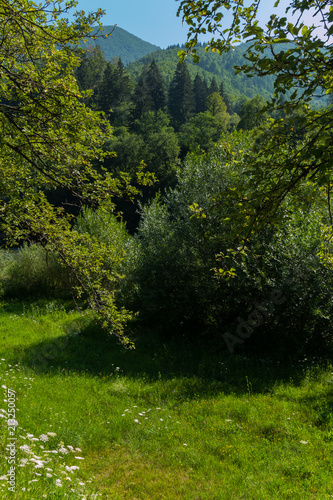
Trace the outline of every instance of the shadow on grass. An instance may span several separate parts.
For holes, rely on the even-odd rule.
[[[219,349],[215,343],[202,339],[191,342],[183,336],[175,337],[167,341],[159,336],[154,330],[146,328],[134,323],[132,327],[132,333],[136,346],[134,350],[125,350],[115,338],[107,337],[104,332],[95,325],[90,323],[84,325],[74,321],[63,325],[64,335],[54,339],[34,344],[19,353],[20,363],[37,371],[49,374],[63,372],[85,373],[101,377],[116,374],[152,382],[160,380],[169,381],[179,379],[186,389],[186,399],[217,394],[221,392],[228,394],[267,393],[279,382],[292,382],[296,385],[301,383],[309,367],[309,361],[299,360],[282,361],[277,359],[261,358],[257,355],[231,354],[224,349]]]

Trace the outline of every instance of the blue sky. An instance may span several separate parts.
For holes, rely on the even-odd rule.
[[[176,16],[179,3],[174,0],[84,0],[79,0],[77,9],[82,9],[88,12],[101,8],[107,12],[102,21],[104,25],[111,25],[115,24],[144,40],[164,48],[170,45],[186,42],[186,26],[182,27],[181,19]],[[273,7],[275,0],[262,0],[262,4],[260,8],[260,20],[268,19],[273,12]],[[281,0],[279,9],[276,12],[280,14],[284,13],[285,6],[289,4],[289,0]]]

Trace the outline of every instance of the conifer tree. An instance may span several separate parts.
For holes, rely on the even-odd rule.
[[[76,79],[79,86],[80,90],[87,90],[94,89],[101,79],[103,75],[107,63],[102,50],[99,45],[95,47],[89,47],[84,53],[81,58],[81,62],[80,66],[76,69],[75,74]]]
[[[103,76],[97,88],[96,95],[96,104],[98,110],[105,112],[112,124],[116,124],[117,120],[121,119],[122,122],[123,120],[122,114],[126,114],[125,112],[129,102],[131,93],[131,82],[129,76],[125,70],[120,57],[114,65],[110,62],[106,65]]]
[[[168,105],[169,112],[171,116],[174,127],[177,129],[191,117],[195,109],[195,101],[193,92],[191,79],[187,67],[185,63],[178,63],[178,64],[169,88]]]
[[[219,92],[227,108],[227,111],[230,115],[231,111],[231,105],[230,100],[228,96],[225,91],[224,84],[225,83],[221,82],[219,90]]]
[[[163,110],[166,106],[167,102],[166,88],[159,68],[154,59],[151,63],[146,76],[146,85],[150,94],[151,99],[153,103],[153,107],[152,111],[156,112],[161,109]]]
[[[146,80],[145,70],[144,69],[135,87],[134,91],[132,95],[132,102],[133,106],[132,113],[133,120],[140,119],[142,115],[149,111],[153,110],[154,103],[148,88]]]
[[[206,101],[208,94],[207,82],[197,73],[193,83],[193,90],[195,102],[195,111],[196,113],[205,112],[206,110]]]
[[[208,92],[208,96],[216,92],[217,92],[218,94],[219,90],[215,77],[214,76],[209,87]]]
[[[113,65],[109,61],[105,68],[103,76],[98,86],[96,94],[96,98],[97,110],[105,112],[107,116],[115,103],[115,88],[114,84],[115,82]]]

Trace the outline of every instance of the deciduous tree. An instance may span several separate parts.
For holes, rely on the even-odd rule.
[[[78,204],[89,203],[95,206],[103,201],[105,207],[112,211],[113,205],[112,196],[121,194],[128,183],[128,179],[116,180],[101,170],[99,174],[92,166],[92,162],[103,161],[104,154],[101,147],[106,138],[113,134],[106,120],[85,106],[83,99],[90,93],[80,92],[74,73],[80,62],[77,46],[82,39],[94,35],[92,27],[100,22],[102,11],[87,15],[81,11],[76,13],[72,22],[68,20],[67,14],[76,4],[74,0],[64,3],[47,1],[38,5],[29,0],[0,0],[0,102],[1,124],[0,155],[0,231],[6,233],[8,243],[17,244],[28,239],[39,242],[58,255],[61,261],[69,267],[73,280],[73,290],[76,296],[85,300],[98,314],[104,326],[127,342],[123,335],[123,323],[129,316],[126,311],[118,310],[115,303],[115,290],[120,277],[116,270],[107,269],[104,264],[108,253],[108,245],[100,245],[94,238],[86,237],[72,230],[70,218],[61,207],[55,208],[47,200],[44,192],[61,186],[70,189],[75,196]]]

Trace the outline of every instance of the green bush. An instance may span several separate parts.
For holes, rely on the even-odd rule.
[[[200,331],[215,323],[223,308],[225,317],[229,315],[227,302],[230,302],[230,285],[221,286],[211,269],[216,265],[215,255],[229,244],[228,232],[223,233],[221,220],[227,216],[228,212],[222,208],[218,219],[209,209],[216,192],[227,192],[241,172],[236,172],[223,159],[224,151],[217,148],[208,154],[198,156],[194,153],[188,157],[178,174],[178,185],[163,198],[157,197],[147,206],[142,209],[141,218],[136,239],[138,246],[135,274],[137,297],[136,308],[140,309],[142,317],[149,321],[156,321],[167,331],[181,330]],[[191,207],[195,204],[202,212],[202,217],[196,217]],[[239,149],[244,139],[239,133],[237,137]],[[241,300],[235,296],[234,300]]]
[[[250,191],[250,179],[244,175],[244,161],[250,138],[236,132],[232,138],[232,146],[225,145],[203,155],[190,154],[178,175],[178,185],[162,198],[158,197],[142,209],[141,220],[136,238],[138,246],[132,280],[134,307],[140,310],[142,319],[161,326],[167,334],[183,331],[192,336],[196,331],[202,333],[214,332],[216,342],[226,347],[223,338],[225,331],[236,335],[240,319],[247,321],[266,300],[276,293],[283,298],[271,314],[263,315],[263,322],[251,329],[251,335],[237,346],[237,349],[289,353],[312,351],[321,353],[332,347],[332,327],[333,301],[331,295],[333,280],[332,270],[324,265],[318,256],[321,242],[321,224],[325,217],[320,196],[309,193],[309,188],[305,185],[299,196],[286,200],[272,224],[268,224],[248,242],[243,254],[239,253],[235,247],[238,220],[242,221],[239,197],[233,194],[238,190],[245,195]],[[221,252],[228,256],[220,264],[236,270],[233,278],[218,278],[212,269],[218,267],[215,256]],[[231,247],[236,252],[228,252]],[[304,203],[309,198],[312,202]]]

